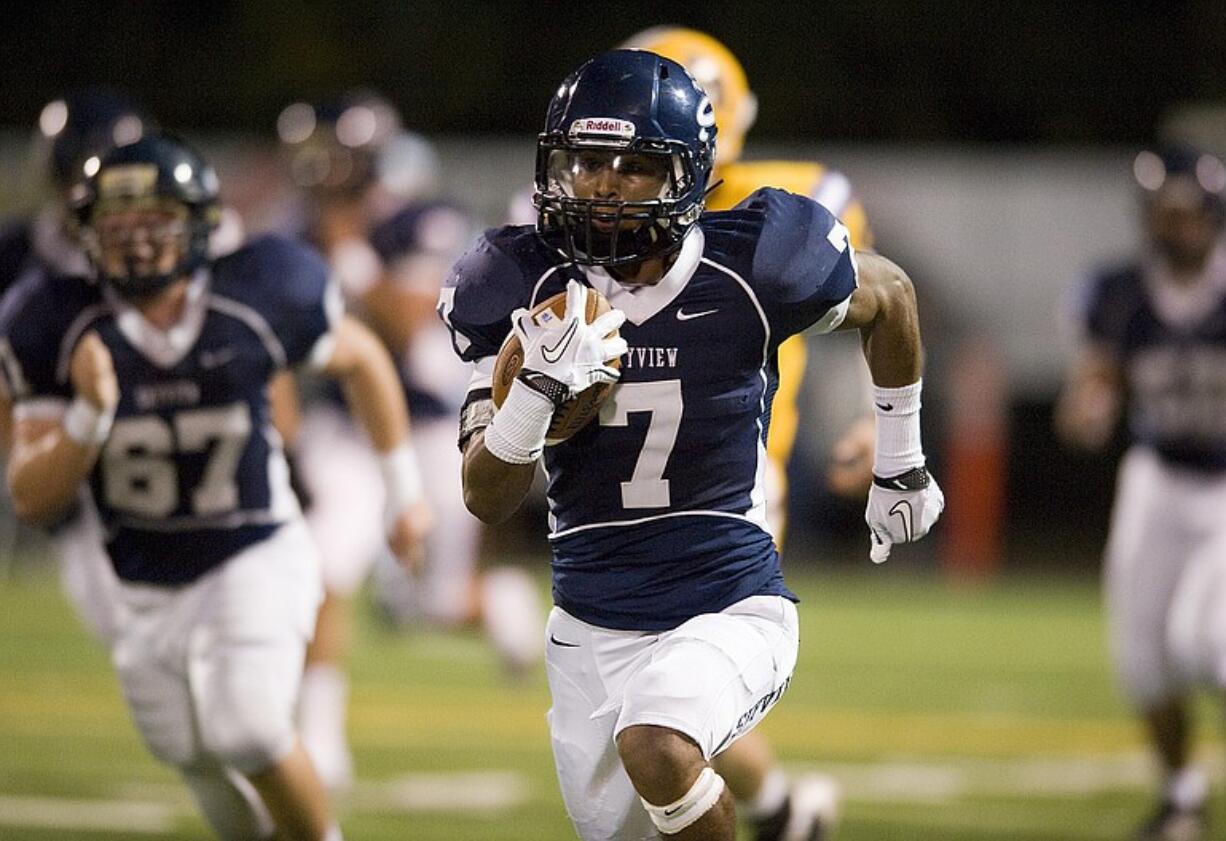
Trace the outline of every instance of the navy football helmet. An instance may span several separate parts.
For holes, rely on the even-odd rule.
[[[151,120],[136,103],[123,95],[105,88],[91,88],[72,92],[46,104],[40,113],[38,121],[39,134],[48,147],[49,168],[52,180],[58,189],[66,191],[75,185],[85,174],[82,168],[90,158],[99,157],[115,146],[135,142],[152,128]]]
[[[664,256],[676,250],[702,211],[714,160],[716,127],[713,108],[707,95],[680,64],[644,50],[615,50],[588,61],[561,84],[548,107],[545,130],[539,135],[534,202],[538,215],[537,230],[545,241],[575,263],[594,266],[622,266]],[[616,183],[597,183],[601,170],[617,175]],[[631,182],[643,189],[626,189]]]
[[[217,227],[221,213],[218,205],[219,183],[214,169],[188,143],[170,134],[152,133],[130,144],[117,146],[95,163],[86,161],[86,179],[74,186],[71,199],[82,237],[100,279],[128,299],[148,298],[209,262],[209,234]],[[129,266],[118,272],[104,258],[100,223],[113,211],[165,209],[164,224],[143,234],[160,245],[178,245],[178,256],[174,264],[155,271]],[[133,233],[120,231],[118,235],[131,237]]]
[[[292,179],[300,187],[320,193],[357,194],[375,181],[378,175],[379,156],[384,147],[401,132],[401,118],[394,106],[381,96],[366,90],[355,90],[332,101],[316,104],[297,102],[284,108],[277,120],[278,136],[287,155]]]
[[[1196,193],[1205,209],[1211,213],[1220,226],[1226,216],[1226,165],[1216,156],[1204,150],[1185,143],[1173,143],[1162,147],[1141,151],[1134,160],[1133,167],[1134,178],[1141,189],[1143,202],[1149,203],[1162,191],[1183,182]]]

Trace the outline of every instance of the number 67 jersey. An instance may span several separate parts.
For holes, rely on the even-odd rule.
[[[17,418],[59,417],[74,394],[69,374],[71,356],[82,336],[95,331],[110,353],[119,384],[120,399],[114,424],[90,477],[91,490],[106,532],[106,548],[121,580],[175,585],[193,581],[246,547],[270,536],[280,525],[298,514],[279,438],[271,424],[266,389],[276,371],[326,354],[330,332],[343,307],[329,282],[326,264],[313,251],[286,239],[262,238],[199,271],[191,280],[183,318],[167,332],[154,328],[134,307],[110,291],[78,278],[33,274],[6,295],[0,313],[0,370]]]
[[[516,307],[529,307],[563,290],[571,278],[595,288],[628,317],[620,332],[630,347],[621,361],[622,376],[597,419],[568,441],[545,449],[555,603],[577,618],[608,629],[667,630],[698,614],[717,611],[751,595],[775,594],[794,598],[784,585],[775,548],[766,527],[764,477],[771,401],[778,379],[776,348],[788,336],[805,331],[826,332],[841,323],[856,283],[854,256],[844,227],[817,202],[778,190],[764,189],[730,211],[704,214],[687,236],[666,275],[654,286],[624,287],[603,270],[577,266],[547,246],[530,226],[489,230],[456,265],[440,299],[440,314],[451,330],[456,351],[476,368],[461,423],[462,443],[491,416],[490,373]]]

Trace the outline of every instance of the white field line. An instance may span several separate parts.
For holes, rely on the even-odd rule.
[[[185,787],[175,784],[144,784],[122,785],[113,800],[83,800],[42,797],[15,797],[0,795],[0,826],[89,831],[109,831],[145,834],[166,834],[172,830],[177,819],[195,813],[195,807]],[[382,781],[359,781],[352,790],[340,798],[342,812],[353,814],[447,811],[494,815],[522,804],[530,798],[530,787],[524,776],[512,771],[489,771],[454,774],[413,774]]]
[[[841,786],[846,799],[867,802],[906,802],[939,803],[975,796],[1033,796],[1078,798],[1111,791],[1153,789],[1157,784],[1158,774],[1154,762],[1144,752],[1113,755],[1003,759],[930,760],[902,758],[862,764],[832,763],[809,767],[835,778]],[[1215,780],[1224,777],[1221,760],[1201,756],[1201,763]]]
[[[1143,753],[1062,758],[978,759],[928,761],[904,757],[869,763],[829,763],[794,767],[796,771],[819,771],[837,779],[846,800],[863,802],[940,804],[973,797],[1083,797],[1110,791],[1151,789],[1157,776],[1152,761]],[[146,784],[121,787],[115,800],[93,800],[0,796],[0,825],[73,830],[120,831],[143,834],[167,833],[177,818],[195,811],[186,790],[175,784],[155,785]],[[411,774],[383,781],[360,781],[341,801],[342,812],[351,814],[447,811],[494,815],[523,803],[531,796],[528,781],[515,771],[494,771],[453,774]],[[1214,780],[1226,777],[1222,762],[1201,757]],[[1018,828],[1001,826],[1000,831]]]
[[[180,810],[172,805],[141,800],[84,800],[38,797],[17,797],[0,795],[0,826],[15,826],[64,830],[88,830],[159,835],[163,835],[171,831]]]

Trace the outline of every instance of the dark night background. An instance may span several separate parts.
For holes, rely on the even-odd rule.
[[[287,3],[255,0],[243,3],[70,3],[8,4],[0,38],[0,123],[28,127],[46,100],[75,85],[108,82],[131,91],[169,126],[267,131],[286,100],[320,98],[362,83],[376,87],[401,106],[412,126],[429,133],[504,134],[535,130],[553,85],[582,60],[649,25],[675,22],[710,31],[740,55],[763,106],[754,137],[821,140],[1064,143],[1144,143],[1170,106],[1187,101],[1226,101],[1226,5],[1218,0],[1179,2],[922,2],[918,0],[868,0],[856,3],[491,3],[457,0],[443,4],[372,2]]]
[[[357,86],[370,86],[398,104],[409,127],[429,136],[532,138],[558,81],[587,58],[650,26],[672,22],[711,32],[739,55],[762,105],[750,145],[790,141],[904,148],[951,144],[970,154],[997,155],[1014,147],[1079,147],[1086,154],[1152,143],[1181,104],[1226,105],[1226,1],[1172,2],[950,2],[899,0],[799,4],[594,2],[566,4],[453,0],[442,5],[369,1],[292,3],[252,0],[242,3],[117,2],[8,4],[0,29],[0,127],[29,133],[43,104],[75,87],[105,83],[133,94],[163,125],[194,134],[272,138],[276,116],[290,100],[321,101]],[[1061,540],[1075,534],[1091,554],[1102,540],[1113,473],[1113,459],[1072,456],[1055,445],[1050,433],[1050,394],[1013,401],[1010,409],[1009,520],[1012,533],[1032,542],[1046,524],[1062,522]],[[808,518],[839,523],[861,541],[858,506],[825,499]],[[797,495],[822,496],[814,476],[794,476]],[[939,464],[941,436],[929,435]]]

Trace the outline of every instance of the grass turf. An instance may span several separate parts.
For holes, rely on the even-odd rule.
[[[799,773],[822,770],[835,774],[847,792],[838,840],[914,839],[1027,841],[1123,838],[1150,807],[1151,772],[1138,729],[1113,690],[1104,649],[1096,581],[1071,578],[1004,579],[989,587],[957,588],[893,562],[885,568],[789,576],[803,599],[801,659],[789,693],[762,725],[786,766]],[[348,839],[543,841],[574,837],[557,793],[544,715],[549,703],[542,673],[508,681],[489,648],[475,634],[395,633],[361,611],[355,642],[350,732],[361,784],[341,809]],[[123,838],[201,839],[210,837],[175,776],[147,755],[131,725],[103,651],[82,632],[50,576],[25,572],[0,587],[0,838],[16,841],[90,841]],[[1215,728],[1204,726],[1199,750],[1216,757]],[[1217,719],[1208,701],[1198,711],[1203,725]]]

